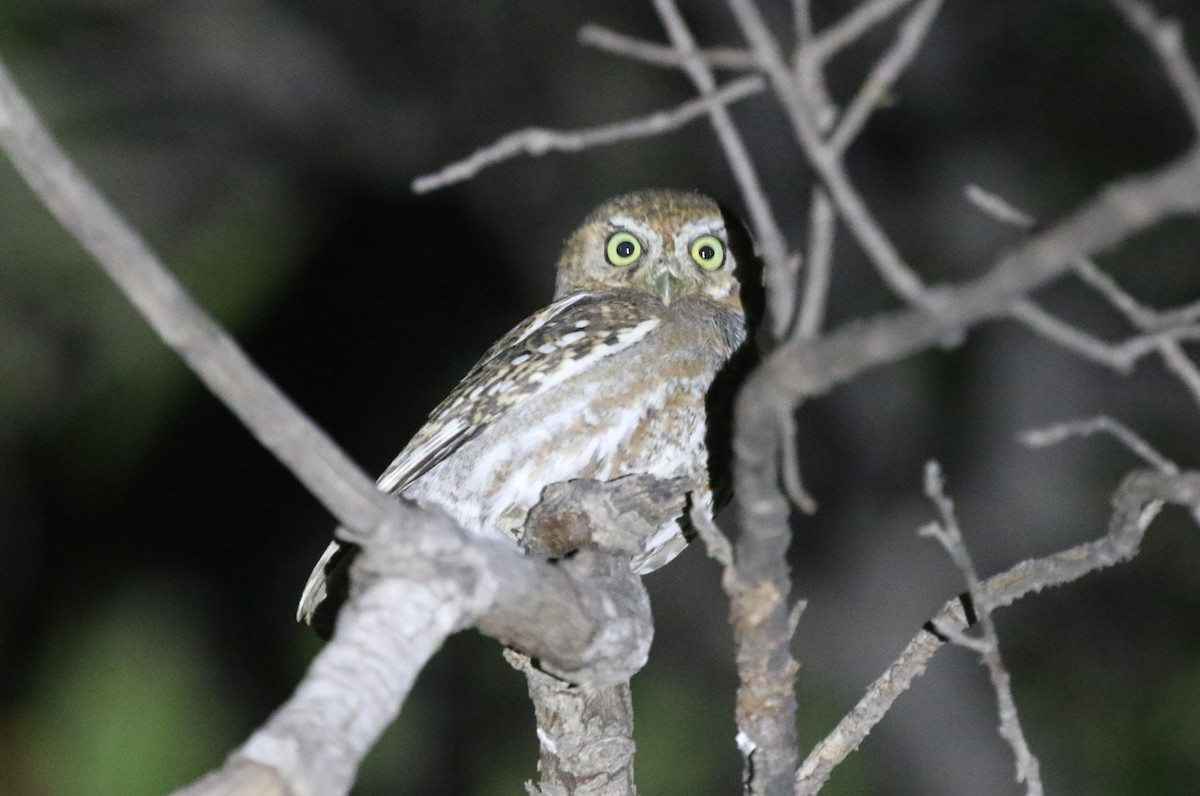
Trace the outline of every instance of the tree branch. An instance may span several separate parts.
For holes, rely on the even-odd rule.
[[[94,185],[74,167],[41,123],[0,62],[0,145],[33,192],[121,289],[164,342],[178,354],[207,386],[343,525],[363,539],[386,519],[391,501],[376,490],[371,480],[247,358],[232,338],[199,307],[141,239],[112,209]]]
[[[528,128],[507,134],[494,143],[436,172],[413,179],[412,190],[419,195],[470,179],[483,170],[523,154],[539,156],[549,152],[572,152],[671,132],[706,114],[710,115],[726,105],[761,92],[764,87],[763,80],[755,75],[736,80],[720,89],[714,87],[703,96],[684,102],[672,109],[629,120],[573,131],[562,131],[543,128]]]
[[[1013,315],[1039,334],[1093,361],[1123,373],[1127,372],[1138,358],[1156,349],[1169,370],[1175,373],[1196,402],[1200,406],[1200,371],[1183,350],[1179,340],[1193,338],[1196,320],[1200,318],[1200,301],[1161,311],[1148,308],[1137,301],[1087,257],[1079,257],[1072,264],[1075,274],[1087,285],[1104,297],[1141,335],[1116,346],[1103,342],[1048,315],[1027,300],[1015,304]],[[967,197],[987,214],[1005,223],[1027,230],[1035,226],[1032,217],[1012,205],[1005,199],[974,185],[967,187]]]
[[[1071,269],[1078,258],[1097,254],[1173,216],[1200,213],[1200,152],[1193,150],[1181,158],[1153,172],[1126,178],[1109,186],[1063,220],[1020,244],[980,277],[956,287],[937,287],[929,291],[937,310],[933,314],[916,309],[884,313],[867,320],[849,323],[814,341],[794,339],[774,351],[743,389],[743,401],[760,402],[774,396],[795,401],[818,394],[868,369],[934,346],[953,344],[965,330],[980,322],[1006,316],[1015,301]],[[773,432],[764,423],[745,437],[737,450],[762,459],[773,446]]]
[[[602,686],[623,682],[644,663],[652,633],[648,602],[625,557],[618,566],[602,553],[584,553],[557,567],[524,557],[503,543],[468,536],[442,515],[413,508],[380,493],[349,459],[260,373],[225,331],[209,318],[54,143],[0,65],[0,144],[42,201],[95,258],[163,338],[268,448],[346,525],[338,535],[364,547],[354,570],[351,598],[338,621],[334,639],[322,650],[292,697],[227,763],[223,773],[201,781],[189,793],[233,792],[227,787],[261,783],[264,776],[292,793],[347,791],[359,761],[399,708],[418,672],[449,633],[475,623],[484,631],[537,657],[546,669],[574,681]]]
[[[711,109],[709,118],[745,202],[755,236],[762,250],[773,328],[777,338],[786,331],[788,320],[781,314],[786,308],[777,307],[773,296],[779,291],[785,291],[794,269],[789,268],[788,246],[772,211],[768,197],[763,190],[751,157],[727,109],[719,106]],[[694,37],[673,0],[653,0],[653,4],[673,46],[683,60],[682,67],[699,93],[703,95],[711,93],[715,85],[715,79],[709,66],[699,52]]]
[[[1027,560],[980,583],[975,605],[989,611],[1004,607],[1027,595],[1049,587],[1067,584],[1089,573],[1134,557],[1146,530],[1164,501],[1188,507],[1194,512],[1200,509],[1200,472],[1186,472],[1173,476],[1145,470],[1129,474],[1113,497],[1114,510],[1106,536],[1043,558]],[[948,601],[937,615],[916,635],[893,664],[875,681],[861,700],[810,753],[796,773],[796,796],[816,795],[836,766],[856,749],[889,710],[896,699],[909,688],[948,638],[947,632],[960,633],[972,624],[961,598]]]
[[[869,0],[855,7],[837,22],[828,26],[801,47],[798,58],[811,61],[821,67],[835,56],[861,39],[870,28],[880,24],[897,11],[912,2],[912,0]]]
[[[587,24],[577,33],[580,44],[590,46],[615,56],[622,57],[659,67],[682,68],[688,57],[673,47],[640,39],[594,24]],[[756,70],[757,64],[752,53],[737,48],[708,48],[697,51],[697,55],[714,68],[745,70]]]
[[[924,526],[918,533],[935,539],[943,547],[963,576],[971,599],[976,607],[982,638],[969,637],[962,631],[946,633],[955,643],[977,651],[988,670],[997,699],[1000,722],[1000,734],[1012,748],[1017,767],[1016,780],[1026,784],[1028,796],[1041,796],[1043,789],[1038,758],[1031,752],[1022,729],[1011,687],[1011,677],[1004,665],[999,648],[999,638],[973,562],[964,542],[951,499],[945,494],[942,470],[937,461],[929,461],[925,471],[925,492],[940,515],[940,520]]]
[[[752,0],[727,0],[743,34],[760,62],[807,158],[821,179],[844,220],[887,284],[908,302],[918,306],[927,306],[930,301],[920,280],[905,262],[891,241],[871,215],[865,203],[846,175],[840,152],[824,141],[818,122],[809,109],[809,105],[782,56],[778,45]],[[896,66],[888,66],[886,73],[893,81],[916,53],[907,36],[896,46],[908,55],[909,61],[898,60]],[[872,92],[885,91],[890,85],[878,82],[872,84]],[[941,0],[925,0],[924,6],[932,6],[935,12]],[[927,14],[919,7],[913,14]],[[863,106],[873,108],[873,103]]]
[[[180,796],[246,793],[236,789],[249,772],[270,772],[292,793],[343,793],[349,790],[361,759],[396,715],[421,669],[450,633],[472,626],[538,660],[540,669],[572,685],[577,706],[599,705],[592,697],[618,691],[646,661],[653,632],[649,603],[639,578],[629,568],[629,552],[580,551],[556,565],[518,554],[509,544],[464,533],[447,518],[434,515],[442,523],[435,536],[415,541],[409,533],[372,539],[355,562],[350,599],[341,609],[333,638],[317,656],[294,694],[226,763],[222,770],[179,792]],[[643,491],[636,506],[621,500],[628,492],[629,478],[600,485],[589,481],[571,482],[556,489],[556,498],[584,515],[600,539],[625,539],[628,521],[650,522],[681,508],[677,490]],[[596,762],[593,754],[577,760],[563,750],[563,769],[578,770]],[[616,499],[624,513],[589,515],[592,506]]]
[[[530,697],[534,703],[540,752],[538,767],[541,778],[540,787],[526,786],[531,796],[635,796],[633,713],[630,687],[628,681],[602,688],[580,688],[539,671],[526,656],[506,650],[506,660],[526,676]]]
[[[942,0],[924,0],[915,7],[902,24],[894,44],[876,64],[840,118],[836,128],[829,139],[828,145],[834,152],[844,153],[861,132],[869,118],[917,55],[942,5]]]

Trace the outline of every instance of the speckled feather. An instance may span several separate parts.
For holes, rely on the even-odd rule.
[[[740,277],[752,255],[729,245],[724,214],[713,201],[699,194],[671,191],[647,191],[618,197],[598,207],[567,240],[558,267],[555,302],[527,318],[492,346],[439,406],[378,480],[380,489],[444,510],[468,530],[525,544],[523,522],[547,485],[577,478],[610,479],[637,473],[685,481],[695,505],[711,514],[725,491],[710,472],[714,425],[727,410],[729,385],[711,389],[748,337]],[[298,616],[317,625],[314,615],[329,593],[345,590],[346,550],[334,542],[318,563],[305,589]],[[682,518],[662,526],[631,563],[636,572],[649,572],[673,558],[686,545]],[[626,266],[615,266],[605,247],[617,232],[636,236],[641,252]],[[706,268],[691,249],[709,235],[723,247],[725,260]]]
[[[482,432],[507,410],[535,392],[548,389],[588,367],[592,363],[638,341],[661,321],[646,315],[644,307],[632,302],[611,301],[605,294],[583,293],[563,298],[521,323],[492,346],[443,402],[435,408],[420,431],[377,481],[381,490],[399,495],[415,480]]]

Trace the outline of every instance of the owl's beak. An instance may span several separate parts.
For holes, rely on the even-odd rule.
[[[677,277],[668,270],[664,270],[655,278],[654,283],[655,289],[666,308],[670,306],[672,302],[679,294],[682,283]]]

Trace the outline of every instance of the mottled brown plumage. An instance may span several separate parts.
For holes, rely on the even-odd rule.
[[[744,355],[749,316],[757,316],[761,283],[742,228],[707,197],[696,193],[656,190],[623,195],[599,206],[567,240],[558,264],[555,300],[496,342],[447,397],[379,479],[380,489],[426,505],[440,507],[470,531],[511,540],[523,547],[540,547],[523,536],[525,519],[547,485],[578,478],[607,480],[638,473],[665,479],[682,478],[694,504],[710,514],[727,495],[724,473],[729,389]],[[298,616],[313,623],[319,605],[344,587],[345,554],[336,541],[317,564],[302,597]],[[685,546],[686,517],[660,527],[630,563],[637,572],[648,572],[666,563]]]

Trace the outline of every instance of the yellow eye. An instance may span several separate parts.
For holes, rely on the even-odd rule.
[[[723,265],[725,258],[725,246],[717,237],[706,235],[698,238],[691,244],[690,249],[691,256],[697,265],[706,270],[715,271]]]
[[[605,249],[606,257],[609,263],[615,266],[627,266],[638,260],[642,253],[642,245],[639,239],[631,233],[620,231],[613,234],[608,238]]]

